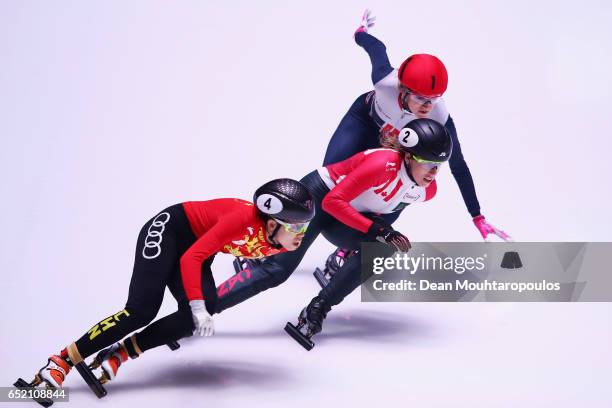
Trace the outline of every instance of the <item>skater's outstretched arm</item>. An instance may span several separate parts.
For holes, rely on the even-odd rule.
[[[365,10],[360,24],[355,33],[354,37],[357,44],[364,48],[369,55],[372,65],[372,79],[374,85],[393,71],[393,69],[388,58],[385,45],[375,37],[368,33],[369,29],[374,26],[376,18],[372,15],[370,10]]]
[[[450,169],[459,187],[466,206],[472,217],[480,216],[480,207],[471,173],[462,153],[453,119],[449,116],[445,126],[453,141],[453,149],[452,154],[449,160]]]
[[[355,35],[355,40],[357,44],[364,48],[370,58],[372,69],[371,77],[374,85],[393,71],[393,68],[390,63],[386,50],[386,46],[380,40],[368,33],[364,32],[357,32]]]

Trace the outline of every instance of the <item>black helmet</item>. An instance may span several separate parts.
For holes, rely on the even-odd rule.
[[[427,161],[438,162],[444,162],[450,159],[453,147],[452,139],[445,127],[436,121],[426,118],[419,118],[410,122],[401,129],[397,138],[402,150]]]
[[[279,220],[283,222],[292,224],[309,222],[315,215],[315,209],[313,197],[307,188],[301,183],[295,180],[286,178],[272,180],[266,183],[257,189],[253,197],[253,201],[258,211],[266,217],[270,217]]]

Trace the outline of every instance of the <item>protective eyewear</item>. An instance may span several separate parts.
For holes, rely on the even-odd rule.
[[[425,105],[426,103],[430,103],[433,105],[440,101],[441,95],[431,96],[425,96],[415,93],[409,89],[401,86],[401,90],[406,94],[411,101],[420,105]]]
[[[412,101],[421,105],[423,105],[427,103],[432,103],[430,104],[434,105],[439,101],[441,97],[439,96],[428,97],[412,93],[411,94],[410,92],[409,97]]]
[[[438,168],[443,164],[445,163],[443,162],[439,162],[427,160],[414,155],[412,155],[411,158],[412,159],[422,166],[429,170],[430,170],[437,167]]]
[[[309,223],[310,222],[302,223],[286,223],[282,221],[278,220],[275,219],[275,221],[282,225],[285,230],[286,231],[293,234],[300,234],[305,233],[308,227]]]

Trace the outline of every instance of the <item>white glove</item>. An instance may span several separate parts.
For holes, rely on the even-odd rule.
[[[357,29],[355,33],[360,32],[365,32],[367,33],[370,28],[375,24],[376,17],[372,16],[370,11],[371,10],[367,9],[364,12],[360,25]]]
[[[195,328],[193,334],[198,334],[201,336],[212,336],[214,333],[214,324],[213,319],[206,309],[204,300],[193,300],[189,302],[191,309]]]

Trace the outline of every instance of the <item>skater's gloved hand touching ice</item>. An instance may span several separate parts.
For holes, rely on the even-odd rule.
[[[368,234],[373,237],[377,240],[388,244],[395,248],[398,251],[403,252],[407,252],[411,247],[410,241],[407,237],[395,230],[390,226],[374,222],[368,230]]]
[[[198,334],[201,336],[212,336],[214,333],[214,324],[213,319],[206,309],[204,300],[193,300],[189,302],[191,309],[195,328],[194,330],[194,334]]]
[[[495,235],[505,241],[510,242],[514,241],[511,236],[487,222],[483,215],[480,215],[473,218],[473,222],[476,227],[479,231],[482,237],[486,241],[491,240],[487,237],[491,234]]]
[[[367,8],[364,12],[359,26],[355,32],[355,34],[359,32],[365,32],[367,33],[370,28],[375,24],[376,17],[372,16],[370,10]]]

